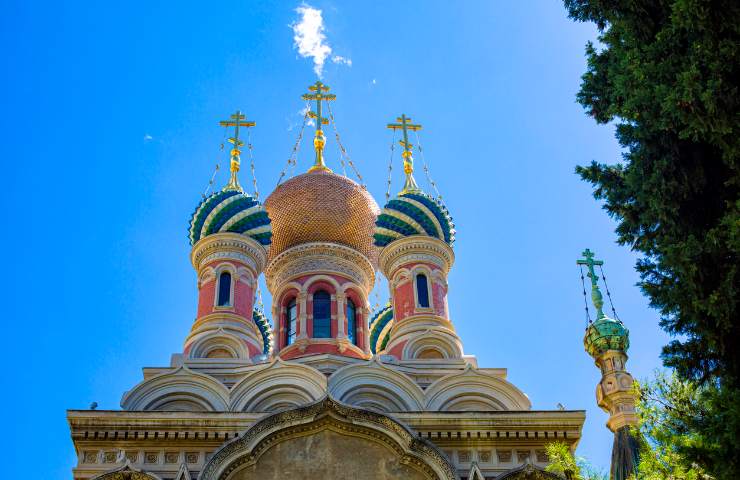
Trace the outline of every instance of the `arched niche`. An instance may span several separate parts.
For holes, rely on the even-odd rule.
[[[327,397],[321,400],[309,405],[271,415],[258,422],[242,435],[221,447],[204,467],[199,478],[203,480],[268,480],[288,478],[320,478],[324,480],[366,480],[403,478],[410,480],[451,480],[455,478],[453,467],[442,453],[430,442],[416,437],[404,426],[389,416],[345,405]]]

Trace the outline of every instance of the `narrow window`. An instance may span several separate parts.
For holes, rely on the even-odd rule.
[[[330,338],[331,336],[330,322],[331,316],[331,301],[330,294],[322,290],[315,293],[313,297],[313,338]]]
[[[230,306],[231,288],[231,274],[225,271],[220,274],[219,278],[218,299],[217,306]]]
[[[347,326],[347,333],[349,341],[353,344],[357,345],[356,336],[356,308],[354,302],[350,299],[348,299],[346,308]]]
[[[423,274],[416,274],[416,282],[418,305],[422,308],[429,308],[429,303],[428,288],[427,277]]]
[[[286,346],[294,343],[296,334],[297,311],[296,300],[292,299],[287,306],[287,312],[286,318],[287,322],[286,339]]]

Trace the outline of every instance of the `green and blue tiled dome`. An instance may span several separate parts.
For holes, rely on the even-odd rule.
[[[452,246],[454,239],[455,231],[451,216],[445,206],[438,200],[420,191],[402,193],[386,204],[376,222],[376,227],[374,233],[374,242],[376,246],[383,247],[395,240],[412,235],[424,235],[437,238]]]
[[[273,339],[272,328],[267,318],[264,314],[262,310],[258,308],[254,308],[253,313],[253,320],[261,333],[263,340],[263,353],[270,356],[273,346]]]
[[[602,316],[588,326],[584,336],[584,347],[588,354],[595,358],[600,356],[609,350],[619,350],[625,352],[629,349],[629,331],[621,321]]]
[[[377,353],[384,350],[389,338],[390,327],[392,327],[393,317],[393,309],[391,304],[389,301],[384,307],[374,314],[370,321],[369,329],[370,331],[370,347],[373,354]]]
[[[270,245],[272,236],[271,223],[265,208],[254,197],[240,190],[222,190],[211,195],[203,200],[196,209],[191,218],[189,226],[189,238],[192,246],[202,238],[215,233],[229,232],[243,234],[253,239],[264,246]]]

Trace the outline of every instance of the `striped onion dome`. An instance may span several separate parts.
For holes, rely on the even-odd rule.
[[[253,320],[261,333],[263,340],[263,353],[269,355],[271,354],[273,345],[273,339],[272,328],[267,318],[264,314],[262,310],[258,308],[254,308],[253,313]]]
[[[402,193],[386,204],[376,222],[374,233],[374,244],[379,247],[383,247],[397,239],[413,235],[425,235],[437,238],[452,246],[454,239],[455,231],[451,216],[445,206],[438,200],[420,191]]]
[[[272,235],[271,222],[265,209],[254,197],[242,191],[232,190],[222,190],[211,195],[203,200],[196,209],[191,218],[189,226],[189,238],[192,246],[202,238],[215,233],[229,232],[242,234],[250,237],[265,246],[270,244]]]
[[[603,316],[594,322],[589,324],[584,335],[584,348],[593,358],[597,358],[608,350],[619,350],[623,352],[627,352],[629,345],[629,331],[620,320]]]
[[[373,354],[384,350],[389,338],[389,333],[393,323],[393,309],[391,304],[389,301],[384,307],[375,313],[371,319],[369,328],[370,330],[370,347]]]

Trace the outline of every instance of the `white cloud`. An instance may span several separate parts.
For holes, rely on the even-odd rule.
[[[154,139],[153,138],[150,134],[145,134],[143,138],[145,142],[146,141],[150,141]]]
[[[314,8],[304,3],[295,10],[301,16],[298,22],[291,25],[294,35],[294,45],[301,57],[308,58],[312,58],[314,63],[314,71],[320,79],[321,78],[325,61],[332,51],[331,47],[326,42],[326,37],[324,33],[324,28],[322,15],[322,11]]]
[[[307,106],[303,106],[305,107],[299,111],[297,115],[300,115],[302,119],[310,110],[311,109]],[[306,119],[306,125],[311,126],[311,127],[315,126],[315,122],[314,119],[310,117]]]
[[[377,83],[377,81],[374,77],[371,82],[373,84],[371,85],[376,85]]]
[[[352,60],[349,58],[338,55],[334,55],[331,59],[333,63],[338,64],[346,65],[351,67],[352,65]]]
[[[314,8],[304,2],[295,10],[300,16],[299,20],[291,25],[294,35],[294,46],[297,50],[299,55],[304,58],[312,58],[314,65],[314,71],[319,78],[322,78],[324,64],[328,58],[332,63],[349,66],[352,66],[352,59],[339,55],[332,55],[332,49],[328,43],[325,33],[325,28],[322,15],[322,10]]]

